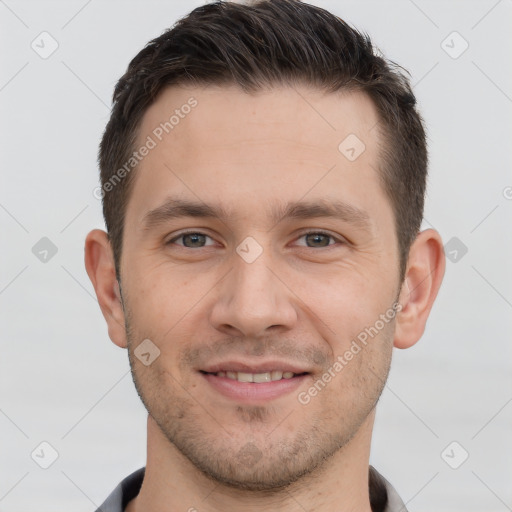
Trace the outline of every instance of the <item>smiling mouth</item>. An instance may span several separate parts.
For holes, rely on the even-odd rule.
[[[291,379],[295,377],[307,375],[307,372],[297,373],[286,371],[274,370],[270,372],[258,373],[238,372],[230,371],[208,372],[201,371],[201,373],[229,379],[240,382],[247,383],[265,383]]]

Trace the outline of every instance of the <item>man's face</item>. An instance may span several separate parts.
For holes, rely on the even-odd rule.
[[[151,137],[157,144],[139,164],[126,213],[121,271],[121,283],[128,330],[130,360],[136,386],[149,412],[168,441],[204,473],[218,481],[245,489],[269,489],[295,481],[343,448],[370,419],[388,373],[393,343],[394,320],[378,321],[393,305],[400,290],[397,242],[392,208],[379,182],[377,114],[372,102],[361,93],[325,94],[308,88],[279,88],[251,96],[233,87],[175,88],[166,89],[144,115],[139,136],[140,146]],[[227,213],[227,217],[169,215],[176,200],[210,205]],[[197,103],[158,141],[156,129],[193,96]],[[372,334],[349,361],[344,355],[363,330],[373,328]],[[299,207],[313,204],[342,205],[335,217],[322,212]],[[146,361],[161,353],[146,366],[133,352],[146,338]],[[294,372],[293,378],[282,378],[281,372]],[[365,150],[356,158],[362,147],[354,135],[365,144]],[[284,215],[292,202],[298,207]],[[239,382],[254,379],[272,382]],[[317,393],[308,391],[317,382]]]

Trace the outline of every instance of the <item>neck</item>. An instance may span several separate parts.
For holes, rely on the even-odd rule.
[[[148,416],[148,452],[145,476],[139,495],[129,503],[126,512],[172,512],[178,510],[193,512],[217,512],[229,510],[261,512],[279,509],[283,512],[302,512],[307,509],[322,512],[371,512],[369,497],[368,480],[370,443],[375,410],[367,418],[352,440],[321,466],[286,488],[273,491],[250,491],[232,488],[212,480],[201,472],[170,443],[150,416]]]

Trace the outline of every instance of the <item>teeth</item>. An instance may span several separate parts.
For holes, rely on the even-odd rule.
[[[237,380],[241,382],[253,382],[253,374],[250,373],[238,372],[238,378]]]
[[[221,371],[216,373],[216,376],[221,377],[226,377],[233,380],[237,380],[240,382],[248,382],[261,383],[281,380],[282,379],[290,379],[296,374],[292,372],[284,372],[277,370],[271,372],[259,373],[256,374],[244,372]]]
[[[283,374],[283,372],[276,370],[271,372],[271,379],[272,381],[279,380],[282,378]]]
[[[253,377],[253,382],[259,383],[266,382],[271,382],[271,373],[267,373],[258,374],[254,374]]]

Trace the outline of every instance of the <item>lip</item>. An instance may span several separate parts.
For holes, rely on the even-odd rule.
[[[231,360],[217,363],[198,369],[202,372],[211,373],[217,373],[221,371],[227,371],[251,373],[266,373],[275,370],[279,370],[285,372],[292,372],[296,374],[309,373],[312,371],[307,368],[302,368],[284,361],[274,360],[269,360],[257,363]]]
[[[297,375],[289,379],[283,379],[276,381],[260,383],[241,382],[225,377],[219,377],[211,373],[198,372],[199,374],[213,390],[226,397],[239,403],[254,404],[265,402],[276,399],[297,390],[310,375],[308,374]],[[260,371],[250,373],[264,373]],[[294,370],[285,370],[289,372]]]

